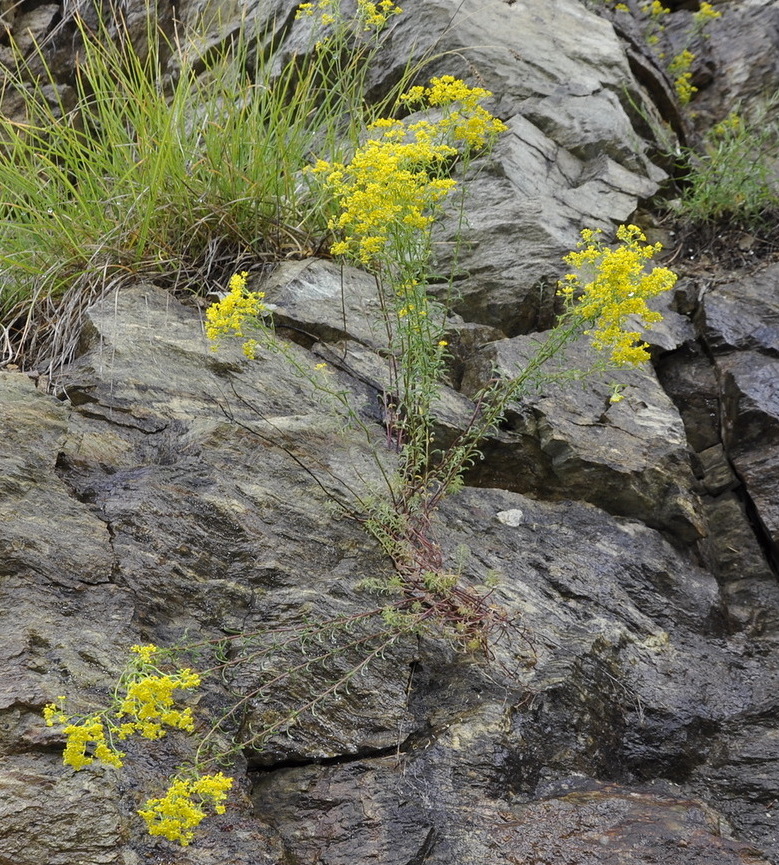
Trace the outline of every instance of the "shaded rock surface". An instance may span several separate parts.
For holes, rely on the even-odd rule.
[[[611,405],[606,383],[535,393],[513,406],[465,490],[445,502],[436,518],[436,535],[466,584],[496,583],[493,597],[510,624],[494,632],[492,662],[462,656],[433,634],[387,640],[368,614],[381,603],[358,583],[391,572],[381,548],[342,510],[379,491],[394,457],[384,449],[380,398],[386,375],[386,340],[371,322],[377,305],[373,278],[323,261],[286,263],[262,285],[288,347],[250,362],[229,342],[213,353],[202,335],[201,310],[143,283],[95,304],[86,318],[81,355],[47,394],[23,374],[0,374],[3,434],[0,440],[0,865],[376,863],[382,865],[437,863],[760,865],[779,862],[777,729],[779,590],[777,586],[776,269],[681,288],[667,328],[652,339],[656,368],[625,374],[626,400]],[[450,384],[436,406],[440,437],[458,433],[473,407],[470,399],[494,368],[514,369],[552,318],[554,283],[580,228],[624,222],[664,176],[648,157],[655,143],[634,106],[658,113],[611,25],[574,0],[546,4],[425,0],[399,18],[371,75],[376,92],[429,48],[449,53],[428,72],[461,75],[495,91],[493,107],[511,128],[492,156],[473,166],[467,237],[447,327],[453,355]],[[237,780],[226,815],[207,820],[187,850],[148,837],[135,811],[193,752],[188,736],[172,735],[157,743],[127,741],[127,764],[120,772],[93,766],[75,774],[61,765],[62,737],[41,723],[41,707],[64,692],[78,711],[104,701],[133,643],[224,640],[239,631],[256,634],[255,659],[205,683],[195,713],[214,722],[236,691],[250,694],[263,675],[263,640],[309,621],[353,616],[353,637],[376,650],[375,660],[294,727],[243,749],[231,770]],[[358,664],[365,650],[310,664],[313,643],[275,650],[280,672],[306,665],[306,676],[284,676],[271,694],[257,694],[231,722],[243,737]],[[218,45],[242,25],[279,28],[293,52],[309,38],[287,0],[247,6],[193,2],[176,7],[184,21],[206,20],[204,44]],[[21,5],[3,26],[54,28],[48,6]],[[350,424],[316,384],[318,374],[348,395],[358,425]],[[736,87],[739,63],[757,71],[774,57],[734,58],[725,79]],[[772,13],[770,4],[750,3],[744,21]],[[732,13],[716,24],[726,34],[742,26]],[[451,257],[442,228],[441,266]]]

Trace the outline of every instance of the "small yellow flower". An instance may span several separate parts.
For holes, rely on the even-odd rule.
[[[408,124],[401,120],[382,118],[369,125],[367,141],[357,149],[350,163],[317,161],[309,172],[319,177],[340,205],[341,213],[329,220],[329,227],[342,237],[330,246],[331,255],[348,255],[371,268],[379,262],[396,261],[399,249],[406,255],[413,249],[423,254],[430,228],[445,199],[456,186],[456,180],[441,175],[446,169],[446,162],[460,153],[483,147],[506,127],[477,103],[492,94],[482,88],[471,88],[451,75],[432,79],[429,88],[414,87],[400,98],[409,105],[425,103],[444,109],[444,115],[435,124],[424,119]],[[396,14],[394,5],[388,0],[383,0],[376,7],[382,14]],[[360,8],[369,14],[374,4],[360,1]]]
[[[611,386],[612,391],[609,400],[610,404],[616,404],[620,402],[624,399],[624,395],[622,392],[625,386],[624,384],[617,383],[613,383]]]
[[[133,719],[120,725],[118,735],[121,740],[136,732],[146,738],[154,740],[165,736],[165,726],[190,732],[194,731],[194,720],[191,708],[175,709],[173,692],[178,689],[190,689],[200,686],[200,676],[188,669],[184,669],[173,675],[147,675],[130,683],[116,713],[116,718],[120,719],[129,716]]]
[[[153,644],[146,645],[133,645],[130,651],[138,655],[140,660],[145,663],[151,663],[153,656],[159,651],[157,646]]]
[[[743,121],[739,115],[735,113],[731,113],[722,121],[714,126],[712,130],[713,134],[719,137],[725,137],[736,136],[743,131],[744,127]]]
[[[88,718],[81,724],[73,724],[64,728],[63,732],[67,737],[67,742],[63,754],[63,762],[77,771],[93,763],[96,759],[118,768],[122,766],[122,758],[124,754],[110,747],[106,742],[104,725],[99,715]],[[94,756],[88,756],[87,750],[90,746],[94,746]]]
[[[382,0],[377,4],[368,0],[357,0],[357,12],[358,18],[364,30],[372,30],[379,31],[383,29],[392,15],[401,14],[403,10],[394,4],[393,0]]]
[[[695,55],[688,49],[684,49],[671,60],[668,67],[671,74],[675,74],[682,73],[690,69],[695,58]]]
[[[43,715],[47,726],[52,727],[50,726],[65,724],[69,719],[63,708],[66,698],[65,696],[60,696],[52,703],[45,705],[43,709]]]

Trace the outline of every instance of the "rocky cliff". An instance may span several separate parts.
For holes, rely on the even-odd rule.
[[[356,484],[379,481],[369,442],[323,411],[321,398],[282,356],[266,353],[250,362],[235,345],[212,352],[203,334],[203,305],[144,282],[101,298],[84,314],[78,356],[51,381],[34,370],[1,373],[0,659],[0,864],[11,865],[372,863],[383,865],[659,863],[737,865],[779,862],[779,585],[779,360],[779,263],[729,268],[685,245],[672,264],[682,275],[652,342],[653,365],[621,375],[625,399],[610,404],[607,382],[546,390],[511,408],[461,492],[445,501],[436,518],[437,539],[470,584],[496,583],[492,598],[510,624],[495,631],[490,660],[462,655],[432,634],[397,639],[328,703],[262,748],[245,748],[230,771],[239,779],[226,815],[207,820],[189,849],[148,837],[135,811],[188,751],[187,737],[168,737],[151,749],[127,742],[128,766],[72,772],[61,764],[62,735],[42,724],[41,709],[61,694],[100,701],[114,682],[132,644],[215,639],[316,618],[358,616],[376,603],[358,584],[391,568],[376,542],[331,506]],[[682,136],[689,121],[669,105],[668,83],[640,39],[577,0],[423,0],[406,6],[370,75],[378,92],[407,61],[431,51],[441,56],[428,71],[473,79],[495,93],[493,110],[510,128],[491,154],[473,166],[449,341],[455,358],[438,422],[457,431],[470,397],[493,372],[521,366],[536,333],[550,325],[555,282],[582,226],[612,228],[646,205],[667,176],[652,129],[669,120]],[[366,324],[376,300],[371,276],[314,258],[283,263],[259,286],[300,363],[323,362],[370,419],[380,392],[380,342]],[[753,0],[722,5],[699,77],[701,112],[718,120],[736,100],[762,97],[779,84],[779,7]],[[186,0],[169,11],[188,23],[212,14],[207,42],[275,21],[294,51],[299,36],[292,3],[219,4],[219,10]],[[16,36],[55,29],[62,61],[60,7],[23,3],[5,14]],[[197,710],[208,715],[250,682],[226,678],[207,682]],[[268,706],[256,700],[239,721],[246,730],[261,723]],[[297,697],[293,678],[271,697],[280,705]]]

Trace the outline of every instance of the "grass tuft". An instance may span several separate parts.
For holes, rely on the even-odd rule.
[[[85,306],[110,288],[138,278],[207,294],[238,267],[314,253],[327,238],[328,194],[303,171],[314,151],[337,161],[354,145],[360,132],[388,103],[369,107],[363,98],[366,61],[377,44],[343,29],[334,50],[317,50],[312,38],[308,51],[281,64],[275,50],[264,50],[244,36],[205,57],[192,56],[149,25],[148,46],[141,57],[127,38],[111,41],[105,28],[94,31],[75,19],[83,46],[74,69],[75,106],[66,105],[40,46],[26,56],[16,48],[16,69],[5,69],[4,99],[23,105],[23,119],[0,117],[0,183],[5,191],[0,220],[0,363],[21,362],[43,368],[66,361],[75,352],[76,336],[71,331]],[[163,57],[176,57],[175,75],[165,73]]]

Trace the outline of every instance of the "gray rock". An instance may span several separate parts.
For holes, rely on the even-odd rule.
[[[266,292],[265,300],[278,327],[289,327],[303,339],[307,338],[330,342],[351,339],[375,349],[387,347],[386,331],[381,324],[381,303],[376,279],[363,271],[312,258],[300,261],[282,263],[269,278],[264,280],[256,287]]]
[[[660,359],[657,365],[657,374],[663,388],[676,405],[683,421],[687,440],[693,451],[701,452],[721,444],[721,405],[722,397],[715,367],[712,362],[699,347],[690,344],[683,351],[675,352]]]
[[[595,376],[584,385],[565,384],[572,370],[588,370],[597,359],[583,344],[571,348],[563,362],[549,371],[559,381],[541,384],[540,391],[510,406],[500,434],[484,444],[485,460],[474,469],[474,483],[556,498],[581,498],[616,514],[636,518],[688,542],[706,533],[696,496],[690,492],[694,485],[682,420],[648,367]],[[517,374],[536,350],[539,339],[527,336],[492,343],[478,355],[463,383],[472,395],[497,371],[506,376]],[[611,405],[609,379],[625,385],[624,400]]]
[[[704,294],[700,305],[698,325],[702,336],[711,351],[717,353],[734,350],[753,350],[775,355],[779,352],[779,266],[773,264],[745,277],[719,284]]]
[[[779,620],[779,587],[776,578],[755,535],[754,527],[747,518],[744,505],[735,493],[726,492],[713,499],[703,501],[709,533],[700,545],[704,561],[720,582],[727,609],[728,617],[736,629],[748,629],[753,634],[775,633]]]
[[[554,292],[548,289],[564,271],[560,257],[576,245],[582,227],[608,228],[629,219],[639,201],[653,195],[666,175],[647,157],[647,141],[635,131],[636,106],[652,107],[632,74],[625,52],[611,26],[575,0],[565,0],[543,9],[529,2],[425,0],[395,19],[370,70],[371,94],[384,94],[410,63],[424,64],[418,81],[448,73],[493,91],[492,110],[510,126],[490,160],[477,159],[470,174],[464,215],[468,229],[463,244],[457,244],[451,227],[443,227],[438,235],[439,269],[444,278],[453,268],[457,279],[454,307],[465,319],[495,326],[510,336],[549,322]],[[243,27],[269,39],[271,33],[283,34],[282,57],[311,50],[310,21],[293,22],[295,2],[278,2],[239,10],[226,6],[217,30],[223,40]],[[183,3],[180,12],[183,21],[216,20],[201,0]],[[204,40],[206,46],[220,41],[213,31]],[[459,203],[451,204],[459,216]]]
[[[744,846],[711,833],[707,807],[727,809],[736,830],[772,845],[753,808],[730,806],[746,770],[718,755],[719,784],[705,785],[707,755],[727,753],[730,734],[743,735],[739,718],[773,703],[771,654],[748,657],[724,638],[728,616],[715,579],[641,523],[613,518],[589,504],[539,502],[502,490],[468,490],[442,505],[436,530],[452,563],[458,560],[467,584],[499,579],[493,598],[513,624],[494,636],[494,664],[467,663],[434,635],[396,641],[332,700],[282,734],[249,748],[233,770],[240,780],[226,816],[205,822],[186,862],[307,860],[402,862],[425,856],[432,862],[493,862],[505,857],[522,834],[528,856],[541,843],[540,814],[580,813],[590,832],[569,847],[586,862],[602,836],[613,837],[616,851],[628,850],[633,818],[645,825],[658,850],[672,844],[682,865],[690,849],[707,850],[710,863],[747,861]],[[378,549],[352,520],[336,518],[332,497],[348,504],[361,483],[380,483],[381,429],[374,420],[375,440],[331,420],[317,388],[274,352],[250,362],[229,342],[213,353],[203,338],[198,312],[151,286],[138,286],[91,308],[83,355],[58,383],[71,408],[37,392],[23,377],[2,376],[8,394],[9,458],[21,450],[44,491],[50,543],[59,544],[58,509],[77,507],[85,526],[102,525],[99,548],[111,563],[107,581],[60,587],[46,575],[29,583],[38,552],[23,549],[3,583],[8,595],[9,668],[24,671],[9,678],[0,743],[13,758],[0,771],[14,811],[25,814],[25,827],[13,822],[0,850],[14,864],[42,865],[76,849],[84,863],[151,861],[163,849],[146,835],[133,811],[190,752],[187,736],[170,736],[153,751],[133,742],[125,767],[117,775],[90,767],[76,777],[57,763],[58,734],[43,727],[36,710],[63,691],[85,709],[102,698],[133,642],[171,643],[187,632],[205,640],[235,629],[256,633],[255,651],[262,650],[262,632],[302,620],[366,613],[377,602],[354,586],[388,567]],[[306,679],[284,678],[267,698],[248,701],[243,731],[326,686],[336,671],[359,661],[344,654],[334,666],[312,669]],[[229,698],[222,684],[211,679],[196,711],[213,720]],[[259,656],[227,679],[230,689],[257,689],[262,674]],[[61,799],[71,801],[86,784],[92,797],[66,822]],[[337,369],[331,373],[360,405],[365,386]],[[36,824],[51,826],[45,851],[26,840]],[[272,662],[282,671],[301,661],[292,644]],[[766,761],[761,797],[774,795],[779,783]],[[651,794],[640,783],[655,777],[678,784]],[[27,518],[23,509],[1,525],[4,538]],[[98,811],[103,828],[85,848],[80,846]],[[646,433],[638,409],[629,415],[635,439]],[[300,365],[316,361],[305,348],[289,344]],[[50,777],[47,797],[23,781]],[[768,612],[761,619],[768,639],[774,628]],[[243,795],[251,781],[254,812]],[[648,387],[645,374],[631,387]]]
[[[716,359],[722,377],[723,399],[726,420],[724,439],[729,457],[758,512],[759,518],[775,550],[779,549],[779,505],[775,496],[779,483],[779,359],[747,350]]]
[[[703,118],[717,121],[722,119],[731,111],[749,103],[753,106],[763,104],[775,93],[779,84],[779,66],[776,60],[776,50],[779,43],[779,11],[771,0],[740,0],[735,5],[718,8],[723,17],[707,24],[705,39],[696,39],[692,49],[697,55],[696,76],[700,91],[695,98],[695,109]],[[681,10],[672,19],[670,31],[673,36],[676,50],[682,50],[690,24],[690,12]]]

